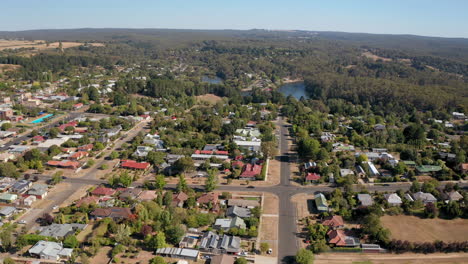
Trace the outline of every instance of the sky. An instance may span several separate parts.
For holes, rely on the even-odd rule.
[[[95,28],[167,28],[190,29],[263,29],[296,30],[331,31],[395,34],[410,34],[427,36],[456,37],[468,38],[468,0],[282,0],[115,0],[1,0],[0,31],[11,31],[37,29]]]

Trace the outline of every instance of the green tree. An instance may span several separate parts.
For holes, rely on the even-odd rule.
[[[170,206],[172,202],[173,198],[173,194],[172,191],[166,191],[163,198],[163,204],[166,206]]]
[[[5,123],[3,124],[2,124],[1,128],[4,132],[5,131],[13,127],[14,126],[10,123]]]
[[[217,182],[216,176],[217,174],[217,169],[211,169],[209,170],[208,171],[208,176],[205,183],[205,190],[206,192],[210,192],[214,190],[216,188]]]
[[[240,257],[236,259],[234,263],[237,264],[246,264],[248,263],[246,259],[244,257]]]
[[[152,258],[149,263],[152,264],[166,264],[166,263],[163,257],[159,256],[155,256],[157,257]]]
[[[185,230],[179,225],[175,225],[177,226],[172,226],[166,230],[165,235],[166,233],[166,239],[170,244],[174,245],[178,245],[185,233]]]
[[[312,251],[302,248],[300,248],[295,257],[295,259],[296,263],[301,264],[312,264],[314,260],[314,256],[312,252]]]
[[[267,252],[270,247],[270,245],[268,243],[264,242],[260,244],[260,251],[263,253]]]
[[[79,245],[79,243],[75,235],[71,234],[66,237],[63,242],[63,246],[67,248],[77,248]]]
[[[119,157],[119,153],[115,151],[112,151],[110,155],[110,158],[113,160],[118,158]]]
[[[160,174],[158,175],[156,175],[155,180],[155,187],[160,190],[163,190],[166,184],[165,177],[164,175]]]
[[[16,263],[11,257],[7,257],[3,259],[3,264],[14,264]]]
[[[178,178],[179,178],[179,180],[176,187],[177,192],[186,192],[188,188],[187,183],[185,178],[181,173]]]
[[[52,138],[56,138],[60,132],[58,128],[54,127],[50,129],[48,135],[49,133],[49,137]]]
[[[174,168],[180,172],[184,173],[193,171],[194,167],[194,163],[191,157],[183,157],[179,159],[174,163]]]

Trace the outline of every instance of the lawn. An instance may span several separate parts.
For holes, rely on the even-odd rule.
[[[383,226],[391,230],[391,239],[407,240],[413,242],[432,242],[436,240],[441,240],[446,242],[455,241],[466,241],[468,232],[468,219],[455,219],[451,220],[437,219],[424,219],[414,216],[399,215],[397,216],[385,216],[381,218]]]

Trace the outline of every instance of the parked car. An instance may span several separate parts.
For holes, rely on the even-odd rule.
[[[21,220],[17,222],[20,224],[25,224],[28,222],[25,220]]]

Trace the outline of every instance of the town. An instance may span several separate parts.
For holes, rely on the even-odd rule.
[[[468,228],[467,157],[468,146],[466,100],[451,104],[451,100],[435,102],[422,96],[419,103],[402,101],[400,105],[358,98],[348,99],[346,94],[338,95],[341,83],[335,85],[284,71],[274,76],[267,73],[272,66],[232,69],[219,68],[215,75],[210,67],[218,58],[210,53],[219,48],[208,43],[204,49],[176,48],[154,60],[114,61],[103,58],[126,45],[100,40],[98,44],[65,45],[61,42],[37,54],[34,42],[31,48],[0,49],[0,67],[7,64],[0,73],[0,159],[0,238],[3,263],[220,263],[310,263],[314,257],[317,263],[348,263],[342,260],[354,255],[382,258],[410,252],[429,259],[432,254],[444,253],[446,258],[455,262],[466,257]],[[271,54],[299,60],[302,55],[291,48],[291,53],[271,47],[258,54],[262,59],[275,61]],[[355,59],[362,63],[345,69],[386,67],[390,62],[368,58],[360,53]],[[236,53],[226,43],[227,54]],[[452,83],[462,82],[450,74]],[[136,46],[126,52],[140,52]],[[79,62],[76,54],[84,55]]]

